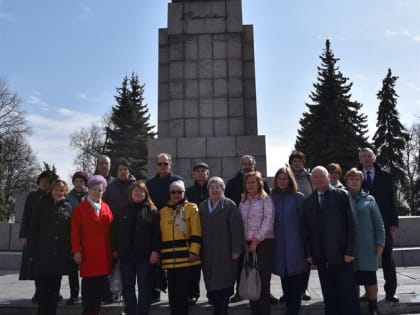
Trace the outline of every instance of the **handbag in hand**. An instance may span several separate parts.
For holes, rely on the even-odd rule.
[[[260,299],[261,289],[261,282],[259,273],[258,269],[257,258],[257,254],[255,252],[245,255],[241,273],[239,286],[238,290],[239,294],[242,298],[247,299],[251,301],[256,301]]]

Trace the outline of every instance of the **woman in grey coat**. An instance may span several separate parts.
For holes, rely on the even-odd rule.
[[[243,248],[243,225],[240,211],[233,201],[224,196],[225,185],[223,181],[220,177],[211,177],[208,182],[209,198],[200,205],[199,210],[202,228],[202,243],[201,252],[203,273],[208,297],[214,307],[214,315],[226,315],[230,296],[234,293],[234,287],[236,276],[237,260],[241,253]]]
[[[363,180],[363,172],[353,168],[346,173],[345,178],[347,187],[353,198],[355,205],[355,211],[357,216],[356,239],[356,257],[355,261],[356,273],[356,280],[358,285],[364,285],[369,305],[369,315],[378,315],[377,306],[377,295],[378,291],[376,273],[378,266],[378,256],[381,256],[385,242],[385,234],[384,225],[379,208],[375,201],[374,197],[363,191],[361,187]]]

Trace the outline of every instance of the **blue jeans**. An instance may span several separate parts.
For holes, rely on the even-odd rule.
[[[121,275],[123,287],[122,292],[125,304],[126,311],[128,315],[143,315],[148,314],[151,302],[152,280],[150,276],[151,274],[151,266],[148,261],[136,262],[131,261],[127,262],[121,262]],[[137,280],[138,292],[138,298],[137,300],[135,287]]]

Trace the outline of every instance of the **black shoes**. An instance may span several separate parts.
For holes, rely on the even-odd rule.
[[[271,294],[270,295],[270,304],[274,304],[273,305],[280,303],[278,302],[280,301]]]
[[[188,304],[191,306],[195,305],[197,303],[198,297],[191,297],[193,298],[188,298]]]
[[[285,297],[283,294],[279,299],[279,303],[285,303]]]
[[[386,295],[386,300],[390,302],[397,303],[399,302],[399,299],[397,295]]]
[[[78,297],[71,297],[66,301],[66,305],[73,305],[79,300]]]
[[[38,304],[39,303],[39,299],[37,295],[38,294],[33,294],[35,295],[31,298],[31,302],[34,304]],[[57,302],[59,302],[63,300],[63,297],[60,293],[57,299]]]
[[[311,300],[311,297],[308,290],[305,290],[302,295],[301,298],[303,301],[307,301]]]
[[[244,300],[238,293],[237,291],[234,296],[231,298],[230,299],[229,303],[236,303]]]
[[[151,304],[153,304],[159,302],[160,302],[160,294],[154,294],[156,295],[152,296]]]

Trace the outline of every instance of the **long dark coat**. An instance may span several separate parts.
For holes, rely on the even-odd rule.
[[[35,276],[40,275],[59,275],[68,274],[71,253],[70,248],[70,232],[71,206],[69,202],[63,199],[57,204],[49,193],[42,197],[37,207],[33,213],[29,231],[27,250],[28,255],[33,262],[33,271]]]
[[[37,206],[41,198],[45,193],[45,192],[39,189],[38,190],[30,192],[27,197],[25,201],[24,209],[21,221],[19,234],[19,238],[28,238],[30,224],[32,219],[32,217],[34,210]],[[32,264],[29,260],[27,249],[26,245],[23,249],[19,275],[19,280],[33,280],[32,269]]]
[[[220,201],[216,209],[209,213],[208,204],[206,200],[200,205],[199,210],[202,229],[202,243],[201,252],[203,273],[207,291],[211,291],[223,289],[234,286],[237,272],[237,261],[232,259],[232,253],[241,253],[243,249],[243,224],[241,215],[239,209],[232,200],[223,197]]]

